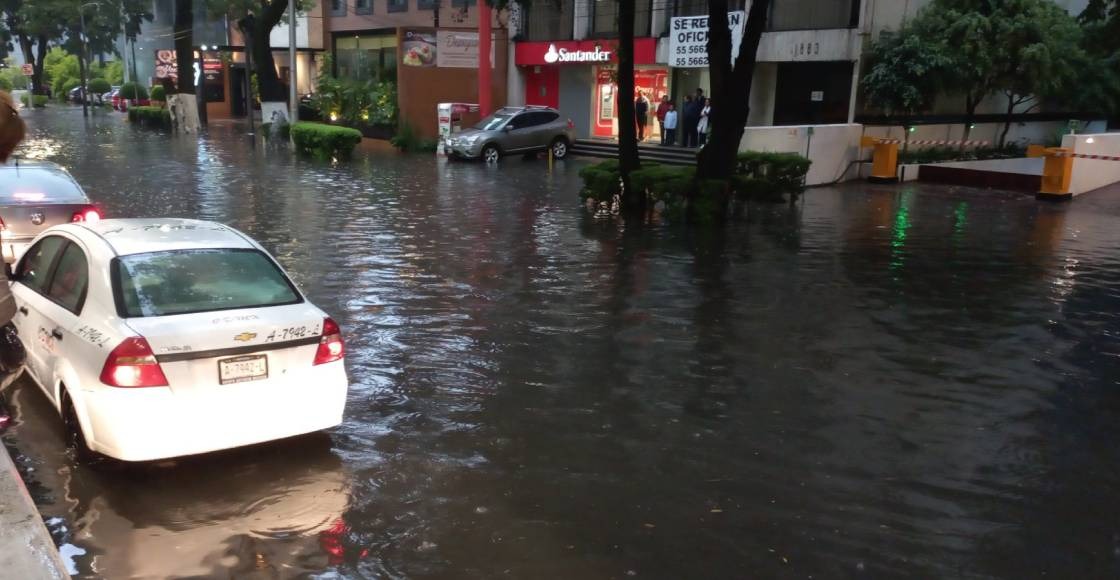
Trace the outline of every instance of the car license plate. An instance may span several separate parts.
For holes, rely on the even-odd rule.
[[[218,361],[219,373],[219,382],[223,385],[266,379],[268,375],[267,355],[250,355],[220,360]]]

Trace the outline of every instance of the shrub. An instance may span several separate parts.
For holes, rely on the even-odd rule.
[[[137,106],[128,108],[128,117],[130,122],[138,124],[142,126],[151,126],[169,129],[171,126],[171,118],[170,111],[161,107],[149,106]]]
[[[298,152],[324,158],[348,158],[362,138],[361,133],[355,129],[310,122],[298,122],[290,127],[290,134]]]
[[[55,97],[62,102],[66,102],[69,97],[70,91],[80,86],[80,82],[76,79],[69,79],[62,84],[60,91],[55,94]]]
[[[437,149],[439,144],[438,140],[435,140],[419,137],[411,126],[406,123],[401,125],[396,135],[390,139],[390,143],[399,150],[403,152],[425,152],[434,153]]]
[[[120,94],[122,98],[131,100],[148,99],[148,91],[141,85],[134,82],[126,82],[121,87]]]
[[[24,93],[26,94],[21,95],[21,103],[26,107],[32,106],[36,108],[42,108],[46,106],[49,100],[47,96],[43,95],[32,95]]]
[[[601,203],[610,203],[614,196],[621,194],[621,187],[619,167],[618,161],[612,159],[582,168],[579,173],[584,182],[584,187],[580,195],[584,201],[591,199]]]
[[[13,87],[11,81],[4,77],[0,77],[0,90],[9,92],[13,90]]]
[[[166,92],[163,86],[157,85],[153,86],[150,92],[150,99],[153,101],[158,101],[162,102],[166,101]]]
[[[111,86],[107,80],[100,78],[95,78],[88,81],[87,86],[91,95],[99,97],[101,95],[111,90]]]
[[[959,147],[939,147],[917,148],[900,151],[898,160],[900,164],[921,164],[956,161],[1016,158],[1025,156],[1025,147],[1015,144],[1007,144],[1003,148],[991,147],[967,148],[963,150]]]
[[[317,83],[317,91],[312,102],[313,107],[319,112],[320,118],[335,120],[350,125],[395,125],[397,121],[397,92],[395,83],[391,81],[359,81],[337,78],[330,73],[333,68],[333,64],[328,55],[322,67]]]

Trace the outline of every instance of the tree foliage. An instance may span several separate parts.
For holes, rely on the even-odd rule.
[[[254,72],[258,79],[261,101],[286,101],[287,95],[284,86],[281,82],[274,65],[270,43],[270,34],[277,24],[288,19],[285,14],[288,7],[288,0],[207,0],[207,7],[210,14],[228,16],[232,22],[237,22],[247,37],[246,41],[252,58]],[[306,11],[313,5],[314,0],[296,0],[297,15]]]
[[[941,74],[951,62],[942,43],[933,42],[905,27],[898,35],[885,35],[871,46],[870,56],[871,66],[862,81],[867,103],[889,115],[900,114],[911,115],[928,109],[934,97],[941,89]]]

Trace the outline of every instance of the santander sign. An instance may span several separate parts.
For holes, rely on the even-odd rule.
[[[607,50],[603,50],[597,45],[594,50],[589,51],[577,50],[569,50],[565,48],[557,48],[555,44],[550,44],[548,49],[543,58],[546,64],[550,64],[572,62],[609,62],[612,51]]]

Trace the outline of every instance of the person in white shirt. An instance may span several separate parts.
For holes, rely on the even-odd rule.
[[[699,146],[702,147],[706,144],[707,137],[710,131],[711,98],[708,98],[700,114],[700,119],[697,128]]]
[[[673,103],[669,103],[662,125],[665,132],[663,144],[670,145],[675,145],[677,125],[678,123],[678,114]]]

